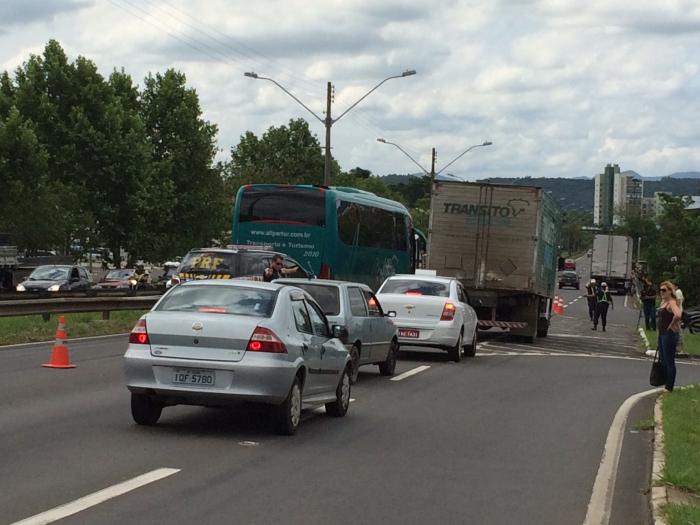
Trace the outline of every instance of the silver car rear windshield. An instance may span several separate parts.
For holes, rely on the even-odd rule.
[[[203,285],[184,285],[174,288],[162,301],[157,307],[156,311],[195,311],[205,313],[210,313],[253,316],[258,317],[270,317],[274,309],[277,295],[277,291],[254,288],[212,285],[201,284]]]
[[[445,283],[430,281],[425,281],[413,279],[389,279],[381,289],[379,293],[386,294],[402,294],[420,296],[428,296],[449,297],[449,284]]]
[[[302,283],[294,283],[293,286],[301,288],[310,294],[317,302],[321,307],[323,311],[326,315],[333,316],[340,314],[340,306],[339,291],[337,287],[331,286]]]

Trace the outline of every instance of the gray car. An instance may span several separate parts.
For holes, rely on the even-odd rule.
[[[340,417],[345,416],[350,400],[350,357],[342,342],[333,337],[321,308],[309,294],[300,289],[273,283],[225,280],[190,281],[173,288],[163,296],[153,308],[138,321],[130,336],[128,348],[124,357],[127,386],[131,393],[131,407],[134,420],[141,425],[153,425],[158,421],[163,407],[177,405],[225,406],[238,401],[250,401],[272,405],[278,432],[292,435],[298,426],[303,404],[312,405],[324,404],[328,415]]]
[[[284,283],[301,288],[310,294],[322,308],[330,323],[339,334],[350,354],[352,364],[351,373],[352,384],[357,381],[360,365],[377,364],[382,375],[390,376],[394,374],[399,347],[397,329],[391,317],[384,312],[379,302],[369,287],[363,284],[329,280],[287,279],[277,279],[275,283]]]

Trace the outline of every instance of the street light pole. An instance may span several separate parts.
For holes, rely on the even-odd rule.
[[[399,78],[415,75],[416,70],[406,70],[401,74],[388,77],[383,80],[376,85],[345,110],[338,118],[333,119],[331,113],[332,91],[332,85],[329,81],[327,85],[326,118],[322,119],[314,112],[289,91],[272,78],[261,76],[253,72],[245,72],[244,76],[251,78],[270,81],[281,89],[294,100],[308,111],[325,126],[325,146],[324,179],[324,185],[329,186],[331,183],[330,171],[331,171],[331,126],[338,121],[363,100],[382,85],[389,80]]]
[[[375,139],[379,142],[392,145],[396,147],[417,165],[418,165],[423,172],[431,178],[432,182],[436,175],[440,173],[472,149],[479,147],[488,146],[493,144],[491,141],[486,141],[481,144],[473,145],[459,155],[439,171],[436,174],[435,169],[436,159],[437,157],[435,148],[432,148],[431,163],[431,170],[429,172],[421,165],[408,153],[396,143],[390,142],[383,138]]]

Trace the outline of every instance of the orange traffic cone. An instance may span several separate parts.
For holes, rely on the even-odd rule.
[[[561,315],[563,314],[563,309],[561,301],[559,297],[555,296],[553,300],[552,310],[554,314]]]
[[[73,368],[76,366],[70,363],[69,352],[68,348],[65,343],[67,339],[67,333],[65,329],[65,321],[64,316],[60,316],[59,318],[57,330],[55,336],[56,340],[52,352],[50,363],[44,364],[41,366],[51,368]]]
[[[558,306],[559,314],[562,315],[564,314],[564,306],[563,299],[564,298],[560,297],[558,299]]]

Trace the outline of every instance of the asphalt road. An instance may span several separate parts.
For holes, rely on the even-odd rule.
[[[274,436],[263,410],[248,408],[228,410],[187,407],[167,408],[157,427],[139,427],[132,422],[121,366],[127,339],[122,336],[69,343],[75,370],[42,369],[50,353],[50,345],[33,345],[0,349],[0,451],[0,523],[14,523],[160,468],[179,469],[176,473],[112,498],[66,518],[60,523],[182,523],[378,523],[581,524],[584,519],[608,431],[616,410],[628,396],[648,389],[649,361],[637,358],[632,332],[637,313],[617,306],[609,333],[592,332],[581,299],[553,321],[550,336],[532,345],[516,344],[497,334],[486,335],[476,358],[453,364],[440,352],[403,352],[397,374],[423,366],[430,367],[397,382],[381,377],[374,368],[362,369],[347,418],[336,419],[308,410],[296,437]],[[649,434],[635,429],[635,422],[650,416],[652,400],[641,403],[630,416],[621,458],[611,523],[648,523]],[[700,367],[691,364],[679,365],[680,384],[700,381]],[[579,294],[573,290],[561,292],[570,304]]]

